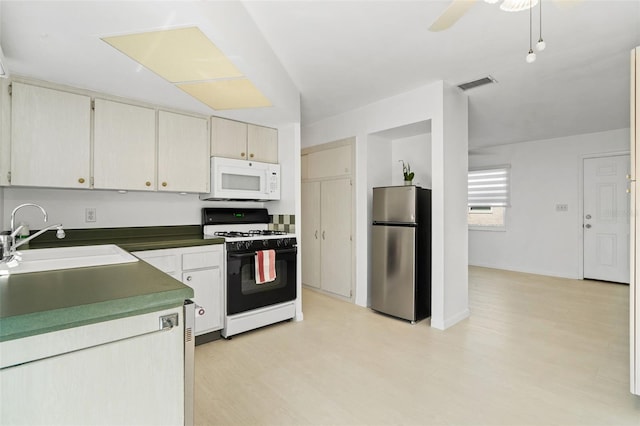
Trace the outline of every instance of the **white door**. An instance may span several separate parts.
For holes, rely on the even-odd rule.
[[[302,260],[302,283],[315,288],[320,288],[320,272],[321,272],[320,259],[320,182],[302,182],[302,242],[301,246]]]
[[[622,155],[606,157],[584,159],[584,208],[583,212],[584,278],[626,283],[630,281],[629,256],[629,237],[630,233],[629,216],[629,197],[626,191],[628,182],[626,177],[629,173],[630,167],[630,155]]]
[[[346,297],[351,297],[351,277],[352,273],[351,242],[351,179],[339,179],[322,182],[321,191],[321,288],[326,291]]]

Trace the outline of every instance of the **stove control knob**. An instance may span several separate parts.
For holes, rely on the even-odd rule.
[[[268,244],[268,240],[263,240],[262,243],[263,247],[267,247],[269,243]]]
[[[289,241],[288,239],[284,239],[284,245],[287,246],[289,245]]]
[[[279,248],[282,244],[282,240],[280,239],[278,239],[276,243]]]
[[[247,249],[251,248],[252,244],[252,242],[250,241],[246,241],[245,244],[245,248]]]

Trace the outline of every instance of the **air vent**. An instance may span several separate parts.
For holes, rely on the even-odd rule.
[[[458,87],[464,91],[481,86],[494,83],[498,83],[497,82],[493,77],[489,76],[476,80],[458,85]]]

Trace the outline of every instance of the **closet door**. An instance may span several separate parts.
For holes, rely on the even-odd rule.
[[[351,180],[347,178],[323,181],[321,185],[321,252],[320,256],[322,277],[321,288],[326,291],[346,297],[351,297],[352,260],[351,237],[352,209]]]
[[[316,288],[320,288],[321,267],[320,234],[320,182],[302,182],[302,232],[301,236],[302,240],[302,283],[308,286]]]

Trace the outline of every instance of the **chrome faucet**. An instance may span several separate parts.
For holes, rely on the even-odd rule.
[[[48,216],[44,208],[39,205],[31,203],[26,203],[18,206],[11,212],[10,229],[7,233],[0,235],[0,243],[2,262],[9,262],[14,256],[17,248],[27,243],[31,240],[39,236],[45,232],[54,228],[57,228],[56,236],[60,239],[65,238],[65,233],[61,224],[51,225],[42,229],[34,234],[17,242],[16,241],[16,237],[22,230],[24,226],[20,224],[16,229],[15,224],[15,216],[18,210],[24,207],[32,206],[40,209],[44,217],[44,222],[47,222]]]

